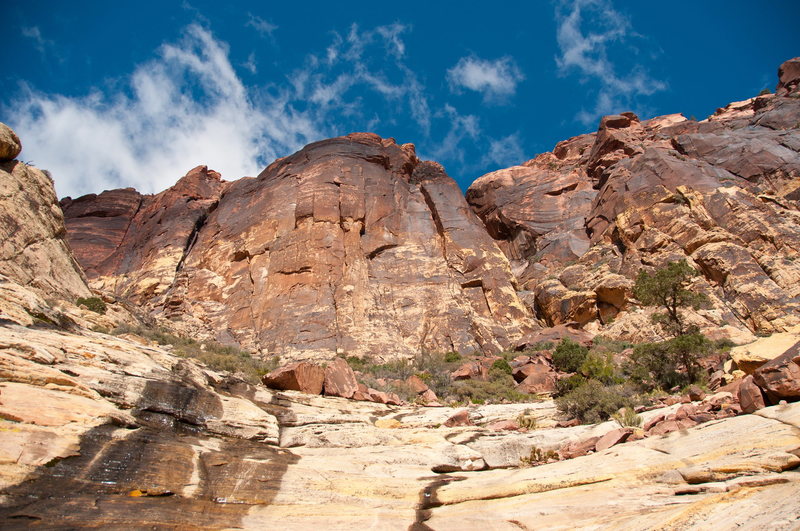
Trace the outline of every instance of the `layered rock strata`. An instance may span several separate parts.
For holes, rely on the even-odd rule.
[[[207,335],[213,331],[216,338],[288,360],[331,359],[338,353],[384,359],[413,356],[422,351],[494,352],[511,346],[524,333],[539,327],[518,297],[508,261],[468,206],[455,183],[437,163],[418,161],[413,147],[369,134],[356,134],[315,143],[289,157],[276,161],[257,177],[221,184],[217,175],[203,168],[194,170],[172,188],[154,197],[138,197],[134,191],[122,190],[64,201],[71,243],[98,285],[147,305],[157,314],[180,322],[184,330]]]
[[[531,306],[550,325],[567,322],[608,324],[631,305],[633,280],[639,270],[657,268],[670,261],[684,259],[704,274],[694,287],[709,294],[713,309],[695,316],[696,323],[707,328],[732,325],[744,332],[778,332],[798,322],[800,267],[795,263],[800,247],[800,98],[795,77],[797,58],[781,66],[778,92],[731,104],[700,123],[675,114],[641,121],[632,113],[604,117],[597,132],[560,142],[555,149],[519,166],[494,172],[477,179],[467,191],[467,199],[508,257]],[[637,340],[653,338],[635,317],[610,328],[608,334]]]

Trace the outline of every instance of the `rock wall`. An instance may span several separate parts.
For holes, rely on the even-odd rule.
[[[90,293],[80,267],[73,257],[67,244],[64,217],[58,203],[52,180],[45,172],[14,159],[19,154],[21,147],[19,140],[10,128],[0,123],[0,278],[3,284],[10,283],[35,290],[40,295],[74,301],[78,297],[88,297]]]
[[[800,58],[782,64],[777,92],[731,104],[699,123],[673,114],[641,122],[632,112],[603,117],[597,132],[572,138],[521,166],[493,172],[476,180],[466,193],[467,199],[508,257],[523,289],[532,291],[529,298],[541,318],[551,325],[571,321],[609,323],[630,307],[632,282],[639,270],[657,268],[672,260],[685,259],[704,275],[695,287],[708,293],[714,308],[695,316],[699,324],[718,328],[726,324],[754,332],[779,331],[798,322],[800,266],[795,263],[800,249],[800,95],[795,74]],[[610,333],[636,340],[643,327],[621,322]]]
[[[313,144],[288,158],[278,160],[258,176],[220,185],[218,175],[203,168],[194,169],[174,187],[154,197],[138,197],[128,189],[63,201],[73,244],[96,284],[149,306],[158,314],[172,319],[194,333],[213,333],[218,340],[238,343],[267,355],[278,354],[285,359],[330,359],[338,353],[387,359],[412,356],[422,351],[494,352],[511,346],[522,334],[538,327],[519,296],[506,258],[469,207],[456,184],[437,163],[418,161],[413,147],[369,134],[355,134]]]

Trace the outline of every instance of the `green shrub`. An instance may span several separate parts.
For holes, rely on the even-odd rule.
[[[540,448],[534,446],[531,449],[529,456],[520,458],[520,466],[533,466],[545,463],[551,460],[558,460],[558,453],[552,450],[545,451]]]
[[[635,411],[633,408],[627,407],[612,415],[613,419],[619,423],[621,427],[641,427],[643,420]]]
[[[619,353],[634,346],[634,344],[627,341],[615,340],[607,338],[601,335],[597,335],[592,339],[593,349],[602,349],[614,353]]]
[[[620,386],[606,387],[596,380],[589,380],[566,395],[556,399],[556,406],[562,412],[585,423],[595,423],[607,420],[622,407],[632,407],[632,401],[623,394]]]
[[[103,300],[97,297],[90,297],[86,298],[77,298],[76,305],[85,307],[89,310],[99,314],[105,314],[107,310],[107,307]]]
[[[606,385],[609,385],[622,383],[623,379],[621,375],[619,375],[611,354],[603,355],[594,351],[590,351],[584,360],[579,369],[580,374],[589,379],[597,380]]]
[[[235,347],[225,345],[212,341],[200,342],[196,340],[175,335],[164,329],[160,329],[141,327],[131,327],[124,324],[111,332],[116,335],[125,334],[133,334],[156,342],[160,345],[170,345],[174,348],[173,352],[180,357],[190,358],[200,361],[213,370],[237,374],[245,380],[251,383],[258,383],[263,375],[278,367],[278,361],[276,357],[266,360],[255,358],[249,353]]]
[[[667,341],[656,343],[644,343],[636,346],[630,359],[623,368],[627,375],[644,390],[662,389],[668,390],[676,386],[683,386],[699,382],[701,375],[698,359],[713,352],[715,344],[701,334],[696,333],[677,336]]]
[[[444,357],[444,361],[448,363],[458,362],[462,360],[462,356],[457,352],[453,351],[449,352],[447,352]]]
[[[588,354],[588,349],[565,337],[556,348],[552,356],[553,365],[557,369],[564,372],[577,372],[585,360]]]
[[[513,371],[512,367],[509,364],[505,359],[497,359],[492,365],[491,369],[496,369],[504,372],[509,375],[511,375]]]
[[[568,377],[558,380],[555,385],[556,391],[556,396],[561,396],[565,395],[584,384],[588,381],[586,378],[580,374],[574,374]]]
[[[488,381],[474,380],[464,380],[453,382],[450,391],[453,397],[459,401],[466,401],[478,404],[489,402],[526,402],[531,400],[531,395],[517,391],[513,377],[500,368],[491,368]]]

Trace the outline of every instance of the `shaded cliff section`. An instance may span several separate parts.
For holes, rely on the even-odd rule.
[[[646,321],[611,324],[625,311],[631,309],[633,280],[640,269],[654,269],[674,260],[685,259],[703,274],[695,287],[706,292],[713,301],[712,308],[696,316],[698,324],[712,326],[733,325],[744,332],[769,333],[798,323],[800,214],[800,57],[781,65],[776,92],[727,105],[703,121],[688,120],[681,115],[666,115],[641,122],[633,112],[603,117],[597,132],[572,138],[520,166],[496,171],[477,179],[466,192],[466,198],[510,261],[521,289],[528,292],[526,299],[549,325],[575,321],[615,336],[642,340],[652,329]]]
[[[539,326],[518,296],[508,260],[466,202],[458,187],[439,164],[417,160],[413,144],[400,145],[372,134],[359,133],[314,143],[295,154],[272,163],[259,176],[226,183],[205,167],[196,168],[171,188],[155,196],[143,196],[128,188],[62,201],[71,245],[94,285],[144,305],[183,331],[289,359],[331,359],[339,353],[380,359],[409,358],[426,351],[493,352],[512,347],[523,334]]]

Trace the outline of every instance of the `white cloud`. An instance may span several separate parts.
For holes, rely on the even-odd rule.
[[[161,45],[153,59],[136,67],[127,79],[122,79],[117,90],[94,90],[81,97],[46,94],[27,86],[21,95],[3,107],[3,113],[24,143],[24,158],[53,173],[58,194],[76,196],[130,185],[145,193],[158,192],[170,186],[195,165],[206,164],[230,180],[257,173],[276,158],[287,155],[314,141],[351,132],[385,129],[410,117],[419,134],[415,139],[432,156],[464,173],[481,171],[480,164],[518,162],[519,145],[514,135],[496,141],[483,132],[477,115],[463,114],[452,105],[433,106],[423,79],[406,63],[406,50],[400,35],[408,29],[397,24],[365,31],[353,25],[345,38],[334,33],[331,45],[320,56],[309,54],[301,68],[262,87],[247,86],[238,76],[230,60],[228,46],[198,24],[187,27],[178,41]],[[256,70],[256,56],[252,53],[243,67]],[[438,137],[430,137],[435,123]],[[464,162],[477,151],[471,164]]]
[[[251,52],[248,56],[247,62],[242,63],[242,66],[246,69],[252,74],[257,74],[257,64],[255,54],[255,52]]]
[[[632,49],[624,46],[627,39],[638,37],[632,29],[628,20],[613,8],[610,0],[563,0],[556,6],[557,40],[560,53],[556,58],[558,69],[564,75],[573,72],[579,73],[582,82],[593,80],[600,84],[591,110],[582,109],[575,118],[587,125],[595,125],[602,115],[628,110],[638,96],[647,96],[666,88],[666,83],[652,78],[643,65],[634,65],[626,74],[618,74],[616,63],[609,58],[613,47],[623,47],[622,52],[630,57]],[[585,30],[584,21],[591,25],[592,31]]]
[[[522,148],[518,134],[514,134],[498,139],[490,139],[489,149],[483,159],[482,163],[488,165],[493,165],[502,168],[520,164],[527,159]]]
[[[494,61],[486,60],[473,56],[461,58],[453,68],[449,69],[447,74],[452,90],[458,90],[463,87],[483,94],[485,101],[498,101],[514,94],[518,83],[525,78],[511,57],[504,57]]]
[[[278,29],[278,26],[258,16],[248,13],[248,19],[244,26],[251,27],[257,31],[262,37],[271,37],[274,31]]]
[[[138,67],[130,77],[130,91],[106,95],[95,92],[79,99],[43,94],[30,89],[8,109],[12,125],[24,142],[26,159],[53,171],[59,194],[73,196],[115,187],[132,186],[144,192],[157,192],[171,185],[190,168],[198,164],[207,164],[229,178],[257,174],[266,163],[322,136],[314,121],[279,94],[254,105],[230,64],[226,47],[199,25],[188,27],[181,43],[162,46],[158,58]]]

